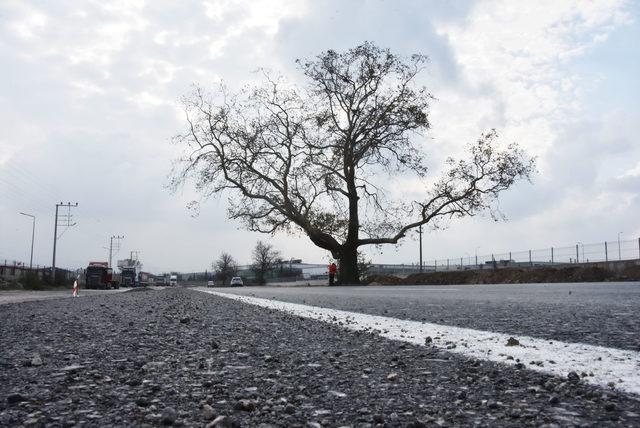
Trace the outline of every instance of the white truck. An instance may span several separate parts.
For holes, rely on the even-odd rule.
[[[177,275],[170,275],[169,281],[169,285],[172,286],[177,286]]]

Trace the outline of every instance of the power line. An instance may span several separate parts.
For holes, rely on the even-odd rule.
[[[32,194],[25,191],[16,185],[0,177],[0,183],[4,183],[6,185],[1,188],[6,196],[12,196],[8,199],[11,199],[19,204],[24,206],[26,201],[30,208],[37,207],[44,211],[45,207],[42,201],[42,198],[37,198]]]
[[[41,189],[44,194],[58,194],[60,193],[59,189],[54,186],[49,182],[43,181],[34,175],[29,172],[28,168],[17,168],[19,167],[10,163],[6,163],[5,166],[4,172],[9,173],[8,174],[13,176],[14,179],[17,178],[21,181],[30,183],[32,185]]]

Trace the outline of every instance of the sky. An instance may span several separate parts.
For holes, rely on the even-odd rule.
[[[189,184],[173,194],[167,188],[173,161],[181,154],[171,138],[185,129],[180,99],[196,86],[212,87],[222,80],[233,90],[258,80],[257,67],[271,68],[293,82],[304,83],[294,60],[313,57],[326,49],[344,50],[369,41],[403,56],[423,52],[431,59],[420,80],[436,98],[430,109],[431,131],[415,143],[426,154],[432,173],[437,174],[447,157],[463,155],[463,148],[488,129],[497,128],[502,143],[516,142],[537,158],[537,172],[530,183],[522,181],[500,197],[499,208],[509,220],[496,222],[486,215],[451,222],[445,230],[428,230],[423,239],[425,259],[575,245],[640,237],[640,101],[640,2],[619,0],[512,1],[366,0],[143,1],[70,1],[4,0],[0,4],[0,259],[29,262],[32,222],[19,212],[35,215],[34,264],[51,265],[55,203],[79,203],[71,212],[75,226],[59,231],[57,266],[82,268],[90,261],[107,260],[110,236],[123,235],[115,260],[137,251],[146,271],[203,271],[225,250],[242,264],[250,262],[252,248],[259,239],[270,242],[286,257],[313,263],[327,263],[330,255],[299,235],[263,235],[242,230],[241,224],[225,217],[229,194],[201,201],[198,216],[186,207],[198,195]],[[418,256],[415,233],[398,246],[367,249],[368,258],[377,263],[416,263]],[[415,184],[397,176],[387,184],[393,188],[410,188]]]

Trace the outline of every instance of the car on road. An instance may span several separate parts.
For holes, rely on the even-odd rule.
[[[214,287],[214,281],[208,281],[207,283],[207,287]]]
[[[243,281],[241,277],[232,277],[230,284],[232,286],[243,286]]]

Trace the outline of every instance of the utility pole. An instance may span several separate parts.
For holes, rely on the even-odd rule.
[[[27,216],[32,218],[32,234],[31,247],[30,264],[29,268],[32,269],[33,253],[34,242],[35,226],[35,221],[36,217],[33,215],[21,212],[19,213],[22,215]]]
[[[622,233],[623,232],[619,232],[617,237],[618,249],[619,260],[621,260],[621,246],[620,237]]]
[[[419,225],[418,234],[419,232],[419,271],[423,273],[423,261],[422,242],[422,236],[423,232],[422,229],[422,225]]]
[[[72,207],[78,207],[78,202],[72,205],[69,201],[65,204],[61,202],[56,204],[55,218],[54,225],[54,236],[53,249],[52,272],[52,284],[55,284],[56,256],[56,246],[58,237],[57,233],[59,220],[58,221],[59,211],[59,207],[68,207],[68,214],[63,216],[66,222],[66,229],[75,225],[75,223],[72,224],[71,221],[72,217],[70,212]]]
[[[112,267],[113,244],[113,242],[114,238],[117,242],[116,241],[117,250],[119,250],[119,240],[124,239],[124,236],[111,236],[110,240],[109,253],[109,262],[107,266]]]

